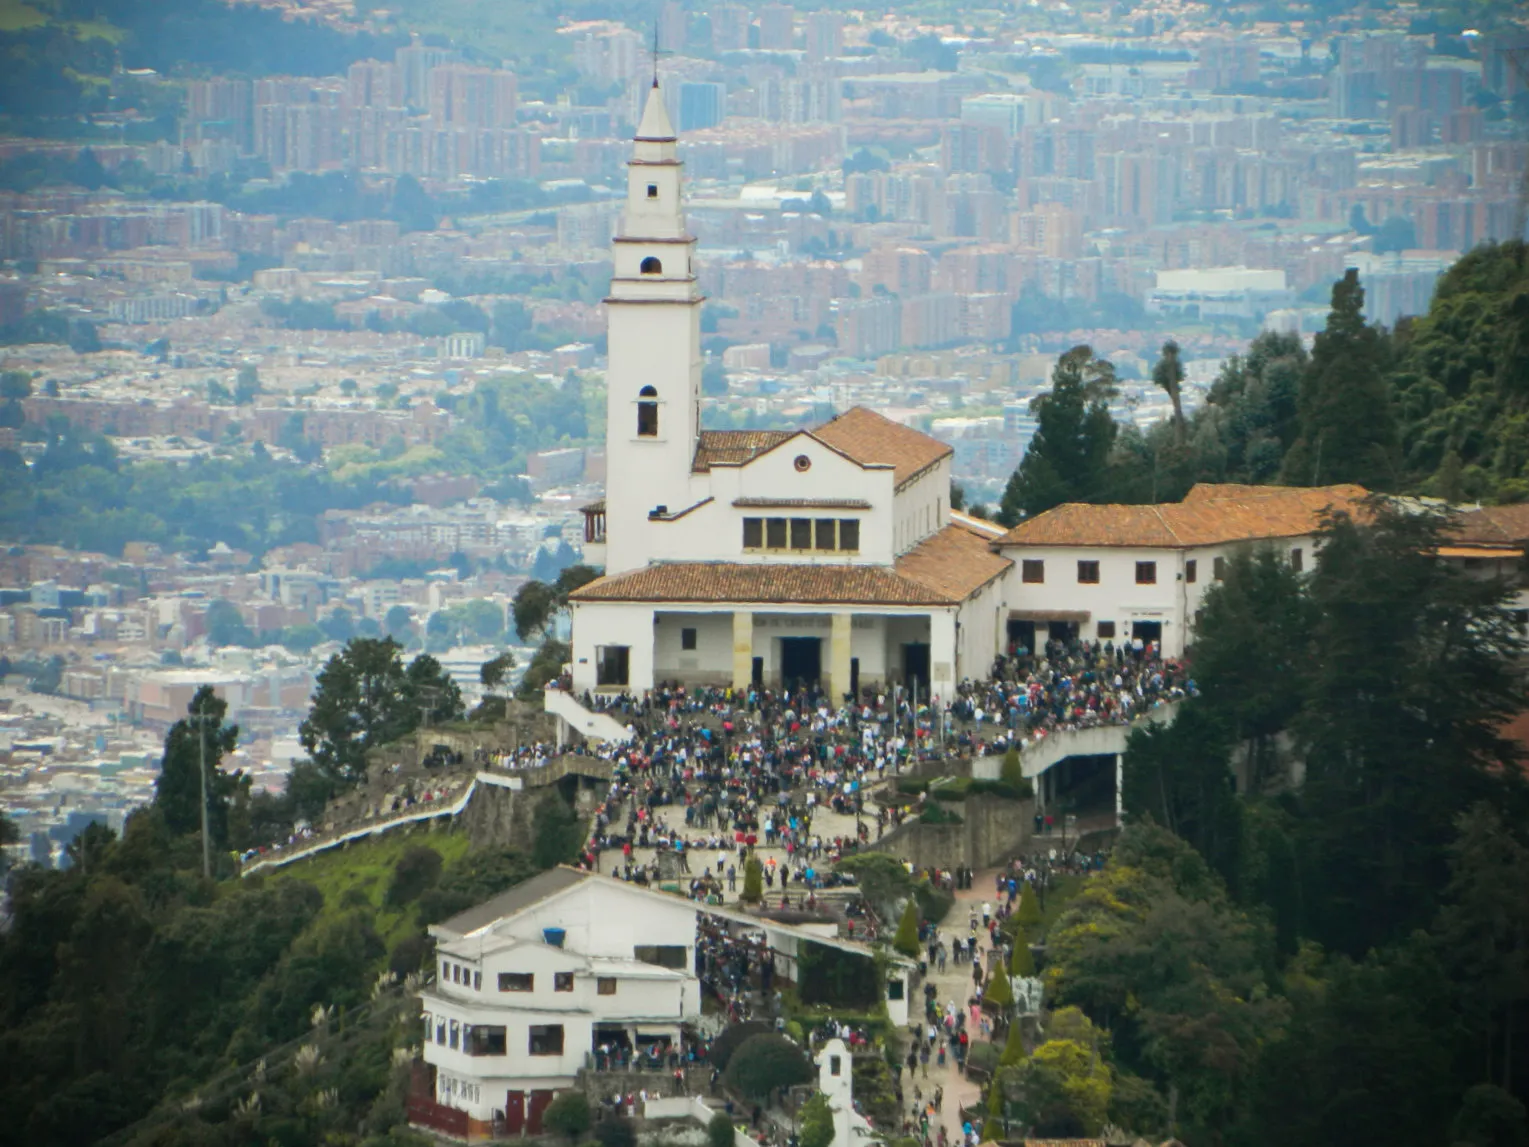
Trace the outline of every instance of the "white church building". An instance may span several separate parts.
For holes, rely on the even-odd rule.
[[[814,429],[798,431],[704,431],[700,429],[700,310],[694,239],[686,229],[675,135],[655,87],[637,132],[609,299],[607,498],[586,510],[586,561],[605,568],[605,576],[572,595],[574,689],[645,690],[660,682],[773,686],[819,680],[832,696],[892,681],[946,696],[959,678],[986,674],[1000,639],[1002,582],[1012,563],[988,546],[1002,530],[951,511],[952,450],[947,444],[860,407]]]
[[[1204,594],[1240,549],[1271,546],[1298,568],[1313,557],[1326,508],[1353,509],[1367,493],[1357,487],[1291,488],[1201,485],[1178,504],[1154,506],[1063,505],[1006,530],[951,509],[952,448],[927,435],[858,406],[811,430],[712,431],[700,429],[702,355],[694,238],[686,228],[676,136],[655,85],[638,128],[608,299],[607,498],[586,508],[585,560],[605,575],[571,595],[573,689],[642,692],[662,683],[779,687],[818,681],[833,698],[897,683],[923,696],[950,697],[960,679],[986,677],[997,654],[1041,648],[1047,640],[1153,641],[1170,657],[1187,649]]]

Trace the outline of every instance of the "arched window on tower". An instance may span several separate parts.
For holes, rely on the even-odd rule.
[[[662,273],[662,265],[660,260],[656,257],[652,256],[648,256],[641,261],[640,268],[641,273],[647,275],[656,275]]]
[[[656,437],[658,433],[658,406],[656,389],[651,386],[644,386],[639,393],[639,401],[637,407],[637,436]]]

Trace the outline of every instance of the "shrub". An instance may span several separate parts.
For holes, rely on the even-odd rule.
[[[785,1034],[796,1043],[800,1044],[804,1042],[805,1036],[802,1024],[795,1020],[791,1020],[786,1023],[785,1028]]]
[[[421,933],[411,933],[398,941],[389,955],[388,968],[401,980],[409,975],[420,971],[430,950],[430,943],[428,937]]]
[[[853,1092],[855,1105],[878,1127],[891,1127],[900,1124],[900,1105],[895,1085],[886,1060],[880,1057],[862,1055],[853,1058],[852,1069]]]
[[[915,958],[919,955],[920,949],[918,934],[918,921],[917,906],[914,898],[910,897],[906,903],[893,942],[894,949],[904,955]]]
[[[1023,928],[1017,928],[1013,936],[1013,949],[1009,964],[1010,975],[1028,978],[1035,976],[1035,962],[1026,937]]]
[[[1026,782],[1023,772],[1020,753],[1017,747],[1011,746],[1005,755],[1000,770],[1000,780],[1008,787],[1017,790],[1023,787]]]
[[[582,828],[573,809],[556,791],[547,794],[536,807],[532,860],[540,868],[549,868],[572,861],[577,857],[584,838]]]
[[[1034,797],[1033,783],[1027,778],[1022,778],[1017,785],[1011,785],[1003,780],[974,780],[968,789],[969,795],[989,794],[1003,798],[1017,800],[1026,800]]]
[[[1000,964],[988,978],[984,991],[983,1002],[1000,1013],[1007,1011],[1014,1003],[1012,989],[1006,969]]]
[[[927,791],[930,782],[925,778],[900,777],[895,781],[896,792],[915,796]]]
[[[946,809],[935,803],[927,804],[919,816],[920,823],[932,825],[952,824],[957,825],[964,823],[962,816],[955,812]]]
[[[545,1109],[542,1120],[544,1129],[552,1133],[564,1135],[571,1143],[590,1129],[592,1123],[590,1106],[585,1095],[576,1089],[559,1093]]]
[[[736,1133],[734,1125],[730,1117],[724,1112],[719,1112],[713,1115],[707,1126],[708,1147],[734,1147],[736,1139]]]
[[[443,865],[443,859],[437,851],[427,846],[415,846],[406,850],[395,863],[392,878],[386,894],[386,903],[391,906],[398,907],[412,902],[439,880]]]
[[[602,1120],[594,1125],[592,1138],[601,1147],[636,1147],[637,1139],[635,1127],[632,1120],[624,1117],[617,1117]]]
[[[759,903],[763,897],[763,872],[762,865],[756,857],[750,857],[745,866],[744,881],[740,899],[746,903]]]
[[[820,1092],[815,1094],[803,1104],[799,1117],[799,1147],[829,1147],[834,1138],[835,1130],[832,1110],[826,1096]]]
[[[917,903],[920,918],[932,924],[938,925],[943,920],[954,904],[954,895],[941,889],[934,887],[927,878],[922,878],[913,885],[913,895]]]
[[[754,1034],[740,1046],[732,1056],[725,1074],[727,1084],[751,1100],[764,1101],[773,1091],[812,1081],[814,1069],[802,1049],[783,1036],[772,1033]]]
[[[1033,887],[1026,881],[1022,886],[1019,905],[1016,914],[1019,926],[1025,929],[1029,929],[1041,924],[1043,919],[1041,909]]]
[[[769,1025],[760,1021],[749,1021],[731,1025],[723,1030],[712,1043],[709,1052],[710,1063],[719,1071],[725,1071],[734,1052],[749,1038],[770,1031]]]
[[[1010,1066],[1020,1063],[1027,1055],[1023,1040],[1022,1025],[1018,1022],[1013,1022],[1010,1026],[1007,1038],[999,1062],[1001,1066]]]
[[[989,1042],[973,1042],[968,1049],[967,1064],[969,1069],[973,1068],[990,1075],[998,1065],[1000,1054],[999,1047]]]

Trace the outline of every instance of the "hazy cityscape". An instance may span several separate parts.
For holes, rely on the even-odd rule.
[[[580,560],[583,506],[603,491],[604,290],[629,138],[656,67],[688,172],[688,219],[699,241],[706,426],[789,427],[862,403],[951,444],[969,503],[995,503],[1035,427],[1029,407],[1064,349],[1086,343],[1117,370],[1116,421],[1146,429],[1172,412],[1150,369],[1165,338],[1182,347],[1187,409],[1259,330],[1320,331],[1332,282],[1357,267],[1369,320],[1386,325],[1426,309],[1437,276],[1474,245],[1511,236],[1525,161],[1526,85],[1495,36],[1436,34],[1410,5],[1334,24],[1271,19],[1231,28],[1203,5],[1037,5],[945,23],[921,14],[666,1],[652,23],[565,18],[554,32],[562,63],[538,68],[414,39],[325,75],[116,73],[105,108],[81,117],[90,142],[0,139],[0,318],[8,383],[0,450],[35,466],[63,427],[105,436],[118,458],[181,470],[245,455],[319,469],[349,484],[345,507],[289,505],[288,520],[135,533],[132,514],[95,518],[67,544],[35,544],[38,529],[7,514],[0,532],[0,640],[7,664],[3,798],[44,860],[94,816],[113,824],[152,794],[157,742],[202,682],[215,682],[246,737],[238,752],[261,786],[280,788],[318,667],[352,635],[388,634],[437,654],[474,698],[480,662],[507,646],[530,658],[506,612],[519,585]],[[366,20],[345,4],[297,10],[342,27]],[[174,130],[133,143],[153,105]]]

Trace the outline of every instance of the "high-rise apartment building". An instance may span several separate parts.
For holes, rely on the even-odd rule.
[[[814,63],[835,59],[843,54],[843,17],[840,13],[826,9],[809,13],[804,20],[806,56],[809,62]]]
[[[759,47],[764,50],[783,51],[791,50],[794,43],[794,25],[795,11],[791,5],[782,3],[764,4],[759,10]]]

